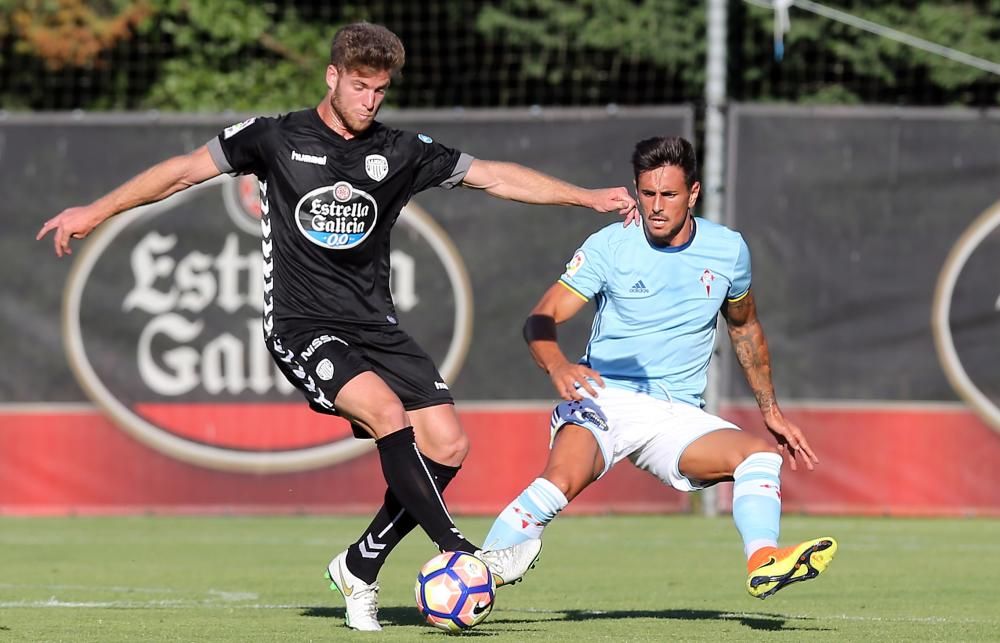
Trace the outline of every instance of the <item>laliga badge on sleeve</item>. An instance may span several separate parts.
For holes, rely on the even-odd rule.
[[[585,261],[585,255],[583,250],[578,250],[566,265],[565,276],[570,277],[575,275],[583,265]]]

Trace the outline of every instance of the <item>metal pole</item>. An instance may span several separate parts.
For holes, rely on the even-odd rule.
[[[704,216],[711,221],[721,222],[723,218],[724,165],[725,155],[725,108],[727,96],[726,83],[728,0],[707,0],[707,61],[705,95],[706,101],[705,128],[705,143],[702,190]],[[720,381],[721,376],[719,360],[715,358],[710,368],[706,393],[707,411],[718,414],[718,402],[722,387]],[[716,516],[718,512],[718,497],[715,487],[702,491],[702,513],[706,516]]]

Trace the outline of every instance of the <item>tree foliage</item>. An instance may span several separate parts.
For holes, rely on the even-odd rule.
[[[7,109],[155,109],[185,111],[276,111],[314,104],[322,93],[330,36],[341,23],[361,18],[382,22],[400,34],[408,48],[408,68],[389,96],[399,106],[468,106],[648,104],[698,101],[703,94],[706,49],[705,3],[682,0],[428,0],[418,3],[389,0],[343,3],[308,0],[0,0],[0,107]],[[997,105],[1000,100],[1000,76],[932,54],[793,7],[784,60],[775,62],[772,47],[772,11],[737,0],[730,0],[728,91],[733,100],[852,103]],[[1000,0],[823,0],[822,4],[987,60],[1000,62]]]
[[[780,63],[773,61],[771,42],[773,13],[766,9],[745,5],[739,11],[744,28],[736,59],[741,61],[732,94],[742,100],[778,99],[805,102],[847,102],[851,103],[996,105],[1000,99],[1000,76],[913,47],[879,35],[795,8],[790,11],[791,29],[785,38],[786,58]],[[1000,64],[1000,3],[996,0],[975,1],[909,0],[875,3],[859,0],[839,0],[822,3],[879,25]]]

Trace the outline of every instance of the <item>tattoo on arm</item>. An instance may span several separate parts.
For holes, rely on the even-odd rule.
[[[757,402],[760,411],[765,414],[769,412],[777,405],[772,380],[770,356],[767,341],[760,323],[756,315],[755,305],[751,295],[739,301],[726,303],[723,312],[727,320],[730,339],[740,365]]]

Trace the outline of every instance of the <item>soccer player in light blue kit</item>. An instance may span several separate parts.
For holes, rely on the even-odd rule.
[[[552,444],[545,470],[499,515],[486,538],[487,549],[506,548],[541,536],[542,530],[576,495],[625,457],[679,491],[694,491],[722,481],[734,481],[733,515],[748,561],[747,591],[763,599],[792,583],[813,578],[827,568],[838,546],[827,536],[779,550],[780,474],[784,453],[794,471],[800,458],[810,470],[818,461],[800,429],[784,417],[775,398],[768,346],[754,307],[749,249],[739,233],[691,214],[700,192],[693,146],[683,138],[651,138],[637,143],[632,159],[643,229],[611,225],[593,234],[573,256],[560,280],[545,293],[528,318],[524,331],[533,358],[549,376],[563,400],[552,413]],[[732,345],[776,446],[702,410],[719,312],[726,320]],[[592,298],[597,306],[590,341],[580,363],[569,362],[556,342],[556,326],[575,315]]]

